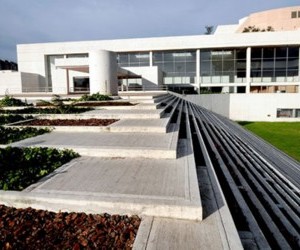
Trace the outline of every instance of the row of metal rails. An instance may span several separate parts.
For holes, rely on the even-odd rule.
[[[197,169],[206,168],[212,183],[214,177],[219,182],[239,234],[249,234],[257,249],[300,249],[300,164],[272,146],[232,121],[176,96],[166,95],[159,99],[160,105],[165,107],[165,113],[170,116],[171,123],[178,124],[179,132],[179,138],[191,138],[192,142]],[[201,193],[202,202],[205,210],[205,194]],[[198,176],[199,185],[201,189],[201,176]]]

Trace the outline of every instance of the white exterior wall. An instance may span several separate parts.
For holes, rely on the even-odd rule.
[[[64,69],[56,68],[54,72],[56,73],[54,74],[52,74],[52,89],[53,93],[58,94],[67,94],[67,83],[66,70]]]
[[[16,71],[4,70],[2,71],[0,71],[0,95],[11,94],[18,94],[22,92],[21,75],[21,73]]]

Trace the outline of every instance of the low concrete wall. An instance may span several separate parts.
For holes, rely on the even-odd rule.
[[[264,94],[260,93],[256,94],[251,93],[249,94],[216,94],[194,95],[183,95],[171,92],[171,94],[178,96],[186,100],[196,104],[209,110],[229,118],[233,120],[244,121],[300,121],[300,117],[277,117],[277,109],[294,109],[292,110],[300,109],[300,93],[268,93]]]
[[[300,93],[268,93],[264,94],[260,93],[258,94],[230,94],[230,114],[229,118],[233,120],[256,121],[300,121],[300,117],[294,118],[282,118],[284,117],[277,118],[277,109],[300,109]]]
[[[229,110],[230,104],[229,106],[230,100],[230,95],[228,94],[206,94],[201,95],[197,94],[193,95],[183,95],[172,92],[170,93],[174,95],[178,96],[184,99],[209,110],[229,118],[229,114],[230,108]]]
[[[22,91],[21,77],[21,73],[16,71],[4,70],[5,71],[0,71],[0,95],[11,94],[20,94]]]

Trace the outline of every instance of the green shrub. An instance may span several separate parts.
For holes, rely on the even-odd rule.
[[[59,167],[80,155],[71,150],[60,150],[53,148],[19,148],[7,147],[5,148],[0,148],[0,189],[5,190],[21,190],[34,183],[44,176],[52,172]]]
[[[99,93],[97,93],[90,95],[86,94],[82,96],[79,100],[80,101],[103,101],[112,100],[112,98],[106,95],[103,95]]]
[[[11,96],[7,95],[5,95],[5,97],[0,100],[0,106],[4,107],[21,106],[30,106],[30,105],[26,103],[28,102],[24,102],[19,99],[17,99]]]
[[[8,144],[17,141],[32,137],[46,133],[50,132],[50,130],[45,128],[38,128],[40,129],[30,127],[18,128],[13,128],[0,126],[0,144]]]
[[[76,113],[76,108],[74,108],[74,103],[75,105],[76,101],[74,101],[70,104],[64,104],[64,102],[60,95],[53,95],[51,101],[40,100],[37,104],[40,106],[51,106],[53,111],[54,109],[57,115],[57,113],[59,114]]]
[[[24,116],[26,117],[19,115],[1,115],[0,118],[0,125],[2,125],[16,122],[25,120],[34,118],[31,116]]]

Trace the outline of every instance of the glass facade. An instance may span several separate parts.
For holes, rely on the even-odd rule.
[[[137,53],[118,53],[117,56],[117,61],[119,66],[122,67],[137,67],[146,66],[150,66],[150,61],[149,52],[139,52]]]
[[[200,75],[202,83],[241,83],[246,82],[246,49],[214,49],[212,50],[200,50]]]
[[[299,53],[299,47],[266,47],[262,48],[251,48],[251,74],[252,82],[291,82],[298,81]]]
[[[158,67],[164,74],[164,84],[190,84],[195,83],[196,71],[196,50],[188,50],[186,51],[165,51],[153,52],[153,65]]]

